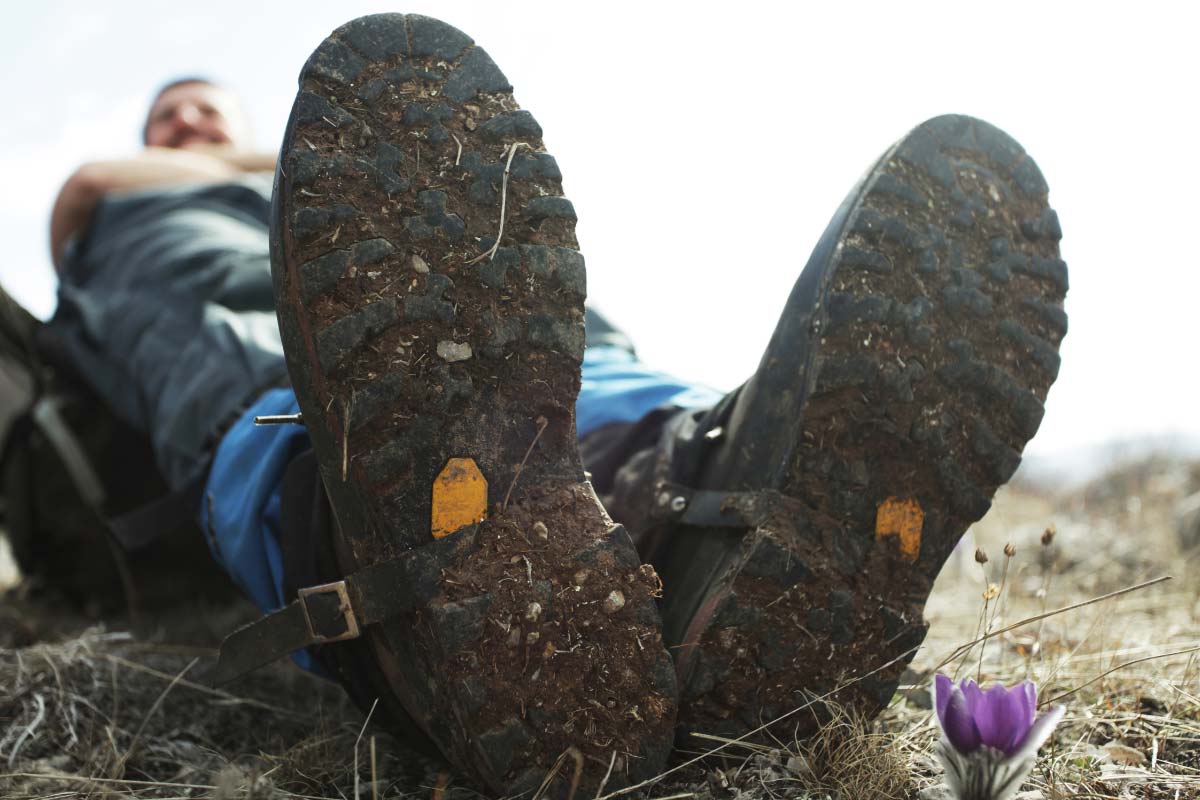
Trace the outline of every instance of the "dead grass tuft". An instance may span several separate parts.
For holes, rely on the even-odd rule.
[[[808,794],[816,796],[827,794],[842,798],[877,798],[881,800],[904,800],[912,795],[915,788],[909,772],[909,767],[896,740],[896,735],[878,728],[839,707],[826,703],[826,709],[832,717],[810,739],[793,743],[785,765]]]
[[[700,736],[698,751],[721,750],[703,761],[686,761],[630,798],[717,800],[915,800],[931,796],[942,771],[931,755],[938,735],[929,689],[933,670],[1009,685],[1030,678],[1044,701],[1066,706],[1066,715],[1023,789],[1031,800],[1177,800],[1200,797],[1200,598],[1195,567],[1199,557],[1178,510],[1200,508],[1200,468],[1157,460],[1106,475],[1099,483],[1065,493],[1006,490],[943,572],[927,609],[931,633],[888,710],[869,724],[830,707],[831,717],[811,739],[763,745]],[[128,635],[70,626],[58,612],[48,620],[10,602],[0,612],[0,653],[0,796],[8,798],[302,798],[430,798],[438,800],[479,797],[460,780],[438,775],[445,766],[414,753],[374,728],[368,728],[339,688],[284,664],[248,677],[224,693],[197,686],[183,669],[206,649],[137,641]],[[1117,594],[1165,573],[1174,580]],[[977,546],[993,556],[983,565],[971,558]],[[1066,606],[1072,610],[1016,625]]]

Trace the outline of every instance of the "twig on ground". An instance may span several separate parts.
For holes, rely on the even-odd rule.
[[[225,691],[183,679],[177,681],[179,686],[220,698],[228,703],[263,709],[279,715],[299,720],[312,720],[314,715],[301,713],[269,704],[262,701],[246,698],[242,698]],[[175,681],[175,676],[142,664],[137,663],[112,654],[103,654],[104,658],[117,665],[169,681]]]
[[[18,737],[8,758],[8,768],[12,767],[16,758],[25,742],[32,735],[45,719],[45,701],[40,693],[34,693],[34,701],[36,706],[36,710],[34,718]]]
[[[353,759],[354,781],[354,796],[355,800],[360,799],[360,781],[358,765],[358,755],[360,743],[366,728],[378,704],[379,699],[376,698],[368,714],[364,720],[354,744]]]
[[[140,744],[142,735],[148,723],[161,706],[167,696],[183,677],[197,662],[199,658],[193,658],[163,690],[154,702],[144,717],[133,737],[132,741],[124,754],[113,765],[110,772],[110,777],[118,777],[123,775],[125,766],[133,755]]]
[[[610,759],[610,763],[604,776],[598,787],[596,794],[596,798],[600,797],[612,773],[615,764],[617,753],[614,749]]]
[[[1200,652],[1200,646],[1188,649],[1148,656],[1128,661],[1107,670],[1075,688],[1047,700],[1041,700],[1038,704],[1039,708],[1058,701],[1080,691],[1090,685],[1119,670],[1136,664],[1169,657]]]

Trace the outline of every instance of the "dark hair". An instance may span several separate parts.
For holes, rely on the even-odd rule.
[[[186,85],[197,84],[220,87],[218,83],[204,76],[187,76],[171,80],[161,86],[156,92],[147,108],[147,112],[142,131],[142,142],[146,145],[150,119],[150,114],[156,104],[166,93],[175,88]]]

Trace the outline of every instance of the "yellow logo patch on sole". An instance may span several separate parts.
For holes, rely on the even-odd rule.
[[[463,527],[480,522],[486,517],[488,483],[472,458],[451,458],[434,480],[432,490],[431,530],[434,538],[441,538],[451,534]]]
[[[909,562],[915,562],[920,554],[921,538],[924,514],[918,502],[913,499],[904,499],[890,497],[877,507],[875,530],[877,540],[893,536],[898,538],[900,554]]]

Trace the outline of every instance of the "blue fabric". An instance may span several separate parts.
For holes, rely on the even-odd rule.
[[[210,533],[209,543],[214,559],[264,614],[281,608],[293,599],[283,597],[283,569],[281,548],[279,543],[282,477],[290,461],[310,446],[307,433],[301,425],[255,426],[254,416],[299,413],[298,404],[290,387],[269,390],[242,415],[227,433],[217,448],[205,489],[205,499],[201,511],[201,528]],[[315,672],[311,654],[300,650],[292,657],[301,666]]]
[[[582,384],[576,407],[577,435],[581,438],[607,424],[618,422],[635,423],[654,409],[667,406],[689,409],[707,408],[716,404],[724,395],[713,389],[681,381],[666,374],[649,368],[628,351],[617,347],[601,346],[586,348],[582,365]]]
[[[254,426],[254,416],[299,413],[299,408],[291,388],[269,390],[243,414],[218,445],[206,486],[204,507],[201,514],[202,529],[211,532],[210,545],[215,559],[264,614],[279,609],[292,599],[283,597],[283,566],[279,541],[282,479],[290,460],[310,446],[306,430],[300,425]],[[582,387],[577,403],[577,435],[581,437],[609,423],[637,421],[658,407],[701,408],[715,404],[723,396],[713,389],[687,384],[646,367],[627,351],[616,347],[595,347],[586,349],[582,367]],[[313,670],[313,660],[306,650],[292,656],[300,666]]]

